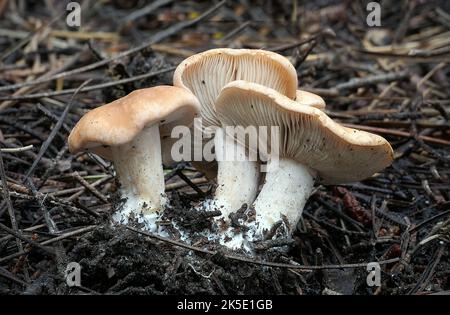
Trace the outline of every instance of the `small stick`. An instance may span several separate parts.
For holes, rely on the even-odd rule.
[[[201,196],[205,196],[205,193],[195,184],[185,175],[183,174],[181,170],[177,170],[176,173],[180,178],[184,181],[192,188]]]
[[[167,184],[165,186],[165,190],[168,191],[177,189],[189,185],[184,181],[178,181],[178,182]],[[208,180],[206,178],[202,177],[203,178],[195,178],[191,180],[190,181],[195,185],[199,185],[203,184],[208,183]]]
[[[22,230],[22,232],[31,232],[41,228],[46,227],[46,225],[45,224],[42,224],[38,225],[32,226],[28,228]],[[1,238],[0,239],[0,243],[4,242],[14,237],[11,235],[7,235]]]
[[[41,245],[45,245],[50,244],[54,242],[62,240],[66,238],[70,237],[87,232],[88,232],[92,230],[97,226],[87,226],[74,231],[68,232],[54,238],[45,241],[39,244]],[[23,255],[28,253],[32,250],[28,249],[27,249],[26,250],[12,254],[11,255],[0,258],[0,263],[2,263]]]
[[[409,54],[401,53],[379,52],[361,49],[356,48],[352,48],[352,50],[357,52],[378,58],[382,57],[385,58],[389,58],[411,60],[417,63],[420,62],[426,63],[433,62],[448,62],[450,59],[449,53],[450,51],[450,47],[444,47],[439,49],[431,50],[417,51],[414,53],[407,53]]]
[[[1,223],[0,224],[0,229],[1,229],[10,234],[14,236],[15,238],[23,241],[46,252],[53,255],[56,253],[51,249],[47,247],[42,245],[39,243],[29,239],[26,237],[25,237],[18,232],[16,232],[8,227]]]
[[[433,222],[448,215],[450,215],[450,210],[449,210],[442,212],[432,217],[427,219],[420,223],[416,225],[408,231],[411,233],[412,233],[420,229],[431,222]],[[450,205],[450,202],[447,202],[447,205]]]
[[[251,25],[251,21],[246,21],[230,32],[218,41],[220,42],[218,43],[223,43],[228,40],[230,39],[242,31],[250,25]]]
[[[46,245],[74,236],[92,231],[95,227],[96,229],[96,225],[91,225],[76,230],[67,232],[62,234],[58,236],[45,241],[41,242],[41,245]]]
[[[354,78],[347,82],[336,85],[335,88],[339,91],[350,89],[359,88],[359,87],[371,85],[384,82],[389,82],[398,80],[406,78],[408,75],[408,71],[400,71],[402,72],[384,74],[369,76],[362,78]]]
[[[48,109],[39,103],[38,102],[36,108],[43,112],[43,114],[50,118],[52,120],[57,123],[59,119],[59,117],[58,117]],[[65,131],[69,133],[71,132],[71,128],[66,125],[68,124],[63,123],[62,127]]]
[[[84,40],[99,40],[110,41],[114,42],[119,40],[120,38],[119,34],[110,32],[75,32],[64,30],[54,30],[50,31],[50,36],[57,37],[71,38],[75,39]]]
[[[160,7],[169,4],[175,0],[156,0],[158,1],[153,1],[149,4],[138,10],[134,11],[128,15],[123,18],[122,19],[121,23],[128,23],[140,18],[153,12]]]
[[[324,220],[322,220],[306,212],[302,214],[309,219],[310,219],[316,222],[320,225],[327,227],[345,234],[354,235],[365,237],[367,237],[369,234],[366,232],[353,231],[351,230],[341,228]]]
[[[109,203],[109,202],[106,196],[105,196],[92,185],[84,179],[77,173],[79,172],[74,172],[73,175],[74,178],[82,185],[87,189],[94,195],[98,198],[105,203]]]
[[[77,190],[74,189],[76,188],[71,189],[67,189],[65,193],[73,193],[73,195],[72,195],[67,198],[66,197],[66,201],[73,201],[83,194],[86,189],[86,187],[77,187]],[[108,176],[101,178],[94,182],[95,183],[90,184],[90,186],[95,187],[103,183],[108,181],[114,177],[112,175],[108,175]],[[53,194],[51,195],[55,196],[60,195],[58,194],[63,193],[63,191],[61,191]],[[71,190],[73,190],[73,192],[68,192]]]
[[[293,43],[286,44],[266,49],[268,50],[276,52],[280,52],[294,48],[311,42],[316,40],[322,37],[323,36],[327,36],[334,37],[337,35],[329,28],[327,28],[316,34],[306,39],[298,41]]]
[[[12,153],[23,152],[29,150],[33,148],[33,145],[29,145],[24,147],[10,148],[0,148],[0,151],[3,153]]]

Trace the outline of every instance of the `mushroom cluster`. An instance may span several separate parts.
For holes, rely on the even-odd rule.
[[[228,83],[240,80],[257,83],[275,90],[291,99],[300,101],[302,104],[324,109],[326,103],[317,95],[296,89],[298,85],[296,70],[287,58],[273,52],[261,50],[221,48],[209,50],[190,57],[183,61],[177,68],[174,75],[174,85],[189,90],[199,99],[201,106],[202,127],[206,128],[215,126],[215,152],[234,152],[236,157],[248,155],[244,146],[239,145],[222,131],[223,123],[219,118],[215,106],[217,98],[222,90]],[[217,185],[213,202],[208,204],[222,211],[222,218],[227,219],[230,213],[234,212],[244,204],[250,205],[256,197],[259,185],[260,171],[258,162],[244,158],[244,161],[230,160],[218,160]],[[193,165],[201,169],[212,169],[210,163],[194,161]]]
[[[298,84],[296,70],[287,58],[270,51],[243,49],[213,49],[187,58],[177,68],[174,75],[174,85],[189,90],[199,99],[204,127],[216,126],[215,146],[216,152],[234,151],[239,157],[255,150],[267,161],[265,179],[260,191],[260,160],[218,160],[217,187],[212,202],[204,203],[212,210],[220,210],[222,214],[221,221],[230,224],[230,215],[248,205],[250,214],[255,213],[244,229],[227,229],[221,243],[231,248],[248,247],[248,240],[263,240],[274,224],[281,221],[286,228],[284,236],[290,236],[298,221],[315,182],[334,184],[362,180],[390,165],[393,159],[393,152],[389,143],[382,137],[362,131],[346,128],[336,123],[324,113],[325,103],[320,96],[297,89]],[[263,151],[271,153],[265,155],[247,141],[230,141],[230,137],[223,137],[227,126],[243,127],[277,126],[279,131],[277,142],[280,146],[276,155],[276,164],[273,147]],[[194,164],[200,169],[213,168],[205,161]],[[266,139],[265,146],[271,147]]]
[[[217,237],[226,247],[251,249],[250,240],[264,240],[276,222],[282,222],[286,237],[290,236],[301,216],[302,211],[315,183],[334,184],[362,180],[390,165],[393,159],[392,148],[384,138],[367,132],[346,128],[333,121],[324,113],[325,101],[319,96],[299,89],[296,70],[287,58],[273,52],[259,50],[226,48],[210,50],[190,57],[181,62],[175,71],[172,86],[161,86],[137,90],[122,98],[92,110],[82,117],[69,136],[69,148],[72,153],[90,151],[112,161],[120,182],[123,202],[113,217],[115,221],[126,224],[131,216],[137,217],[152,232],[163,232],[156,224],[168,202],[164,189],[163,162],[172,162],[171,150],[174,140],[170,135],[175,126],[197,128],[193,122],[198,115],[202,118],[201,134],[214,127],[215,134],[213,144],[216,155],[215,162],[204,159],[189,161],[210,178],[217,178],[217,187],[213,198],[198,205],[195,209],[220,210],[222,214],[217,220]],[[278,132],[270,135],[278,144],[276,149],[258,132],[258,147],[248,140],[227,135],[228,127],[276,127]],[[236,230],[231,222],[234,215],[243,208],[249,220],[238,221],[244,226]],[[234,152],[233,157],[245,157],[242,159],[218,159],[218,152]],[[206,145],[206,139],[202,138],[199,143],[192,142],[193,147]],[[265,139],[266,150],[260,151],[261,139]],[[248,159],[250,152],[258,152],[256,159]],[[261,171],[262,164],[266,172],[264,177]]]

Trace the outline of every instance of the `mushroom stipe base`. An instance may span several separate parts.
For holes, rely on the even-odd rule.
[[[235,211],[230,211],[230,207],[224,207],[222,200],[214,198],[203,201],[199,206],[195,207],[194,211],[205,212],[219,211],[223,214],[213,219],[215,227],[194,233],[185,230],[169,218],[170,227],[158,225],[158,221],[164,221],[164,209],[170,207],[164,194],[159,195],[164,206],[158,210],[148,208],[146,202],[132,195],[127,197],[127,192],[120,193],[124,198],[112,218],[114,223],[127,224],[132,216],[147,231],[163,236],[170,236],[169,229],[179,235],[179,239],[192,244],[192,240],[198,237],[204,237],[211,241],[216,241],[220,244],[232,250],[242,250],[247,253],[253,253],[253,243],[269,239],[289,239],[301,215],[307,200],[313,188],[314,180],[313,172],[306,167],[290,159],[281,159],[274,161],[269,161],[267,165],[267,171],[264,184],[254,203],[249,208],[245,204]]]
[[[256,197],[258,189],[260,173],[258,161],[251,161],[248,157],[245,147],[238,143],[234,138],[226,134],[223,128],[217,128],[214,140],[216,155],[222,158],[218,162],[217,186],[213,202],[217,208],[221,211],[224,218],[228,218],[229,214],[237,210],[244,204],[251,204]]]
[[[290,159],[282,158],[278,160],[272,160],[268,162],[265,181],[261,190],[253,205],[256,215],[256,221],[257,237],[261,238],[266,232],[270,230],[275,223],[280,221],[284,222],[290,231],[294,229],[302,214],[305,205],[313,189],[315,176],[315,172],[300,163]]]
[[[152,125],[139,133],[131,142],[111,148],[115,167],[121,187],[121,194],[127,200],[123,206],[124,215],[132,212],[137,209],[139,213],[142,209],[146,215],[155,212],[160,211],[166,202],[166,198],[164,192],[165,187],[163,170],[161,152],[159,125]]]
[[[139,201],[133,198],[130,202],[129,198],[122,198],[122,202],[118,208],[112,216],[112,222],[117,224],[126,225],[133,221],[137,223],[142,225],[144,230],[163,236],[169,236],[164,230],[158,223],[161,219],[164,211],[167,206],[165,202],[165,206],[158,211],[148,211],[145,201]],[[166,195],[162,198],[166,199]]]

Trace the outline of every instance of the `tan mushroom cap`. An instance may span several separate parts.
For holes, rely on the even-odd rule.
[[[325,110],[326,104],[322,97],[313,93],[307,91],[301,90],[297,90],[296,92],[296,96],[295,101],[303,105],[310,106],[317,108],[321,110]]]
[[[334,184],[357,181],[367,178],[391,164],[393,160],[393,151],[388,141],[377,135],[366,132],[344,127],[333,121],[322,111],[316,108],[302,105],[288,98],[274,90],[257,84],[243,81],[234,81],[224,87],[217,100],[216,107],[219,117],[224,125],[233,126],[269,126],[280,126],[280,157],[293,159],[316,171],[319,177],[318,181],[327,184]]]
[[[201,113],[204,126],[220,125],[214,110],[214,103],[221,90],[227,83],[237,80],[243,80],[258,83],[274,89],[292,99],[296,98],[296,91],[298,83],[296,71],[288,59],[276,53],[268,51],[251,49],[239,49],[221,48],[206,51],[192,56],[184,60],[177,68],[174,73],[173,82],[174,86],[182,87],[190,90],[199,100],[202,106]]]
[[[110,147],[127,143],[131,141],[146,127],[158,123],[160,127],[160,137],[169,137],[173,126],[184,125],[189,126],[200,111],[200,105],[196,97],[186,89],[170,86],[157,86],[133,91],[126,96],[90,111],[81,118],[70,134],[68,139],[70,152],[74,153],[84,150],[88,150],[98,154],[108,159],[112,159]]]

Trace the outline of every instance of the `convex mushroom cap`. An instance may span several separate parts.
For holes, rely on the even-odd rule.
[[[191,126],[193,120],[199,113],[200,105],[196,97],[187,90],[171,86],[159,86],[155,87],[136,90],[125,96],[108,104],[95,108],[84,115],[73,129],[69,136],[69,152],[76,153],[82,151],[91,151],[107,159],[112,160],[111,147],[129,143],[145,128],[152,125],[160,125],[160,137],[169,137],[174,126],[181,125]]]
[[[296,95],[295,101],[300,104],[302,105],[314,107],[321,110],[325,109],[326,105],[325,100],[324,102],[323,98],[316,94],[307,91],[301,90],[297,90]]]

